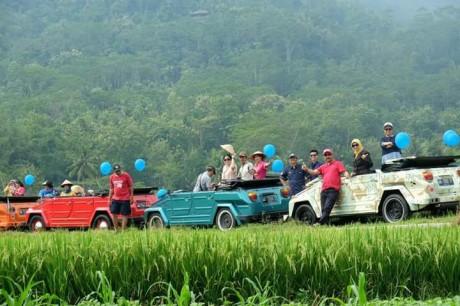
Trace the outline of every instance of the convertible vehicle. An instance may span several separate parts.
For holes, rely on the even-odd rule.
[[[113,219],[108,204],[107,191],[95,196],[56,197],[42,199],[42,204],[31,208],[26,212],[26,224],[31,232],[43,231],[50,228],[89,228],[96,229],[113,228]],[[158,200],[156,195],[152,191],[156,190],[156,187],[147,187],[143,188],[134,188],[134,201],[131,207],[131,214],[129,218],[130,223],[139,226],[144,222],[144,210],[152,205]]]
[[[26,222],[26,213],[28,209],[35,206],[39,204],[38,201],[41,198],[34,196],[16,196],[10,197],[0,196],[0,230],[3,230],[17,228],[24,226]]]
[[[348,179],[342,177],[342,182],[340,196],[331,213],[331,217],[336,217],[362,215],[381,215],[386,222],[398,222],[410,216],[412,212],[429,209],[437,209],[441,207],[457,208],[460,200],[460,167],[454,163],[460,156],[440,156],[438,157],[407,157],[393,160],[390,164],[386,164],[374,173],[356,176]],[[289,216],[298,221],[309,224],[315,223],[321,215],[321,207],[320,196],[322,180],[318,178],[306,185],[306,189],[292,198],[289,204]]]
[[[148,227],[166,227],[178,225],[199,226],[210,226],[215,225],[222,230],[227,230],[246,223],[280,218],[288,213],[289,191],[283,188],[278,178],[267,178],[269,179],[244,181],[240,180],[233,180],[221,183],[216,191],[185,192],[179,191],[167,194],[153,206],[145,210],[145,220]]]

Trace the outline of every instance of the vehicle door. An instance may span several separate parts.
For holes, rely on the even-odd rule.
[[[179,192],[170,194],[171,218],[171,223],[173,224],[177,223],[182,224],[190,221],[190,215],[192,204],[192,192]]]
[[[43,198],[43,202],[46,203],[44,210],[48,211],[50,218],[49,222],[52,227],[56,226],[58,227],[70,225],[71,221],[69,218],[73,208],[73,202],[72,197],[56,197],[54,198]]]
[[[378,205],[380,201],[378,197],[379,174],[375,173],[371,173],[369,174],[359,175],[348,178],[342,178],[342,183],[339,198],[331,214],[344,215],[362,214],[369,213],[374,213],[378,211]]]
[[[70,216],[70,221],[74,226],[81,227],[85,227],[89,226],[91,221],[94,214],[94,197],[90,196],[88,197],[71,197],[73,204],[73,209]],[[108,200],[109,199],[105,198],[105,203],[108,207]]]
[[[192,204],[190,217],[189,222],[195,224],[212,224],[213,220],[212,219],[213,213],[215,210],[216,203],[215,202],[215,191],[203,191],[201,192],[194,192],[192,195]]]

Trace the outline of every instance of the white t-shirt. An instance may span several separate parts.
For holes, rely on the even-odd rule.
[[[243,165],[241,165],[241,166],[238,173],[238,178],[240,178],[244,180],[251,180],[253,179],[253,175],[249,172],[253,167],[253,165],[251,162],[247,162]]]

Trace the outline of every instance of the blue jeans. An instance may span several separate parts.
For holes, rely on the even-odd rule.
[[[329,221],[329,216],[339,196],[339,191],[336,190],[332,188],[331,188],[321,191],[321,201],[322,213],[320,218],[318,222],[322,225],[328,223]]]

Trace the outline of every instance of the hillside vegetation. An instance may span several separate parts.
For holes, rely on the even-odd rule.
[[[365,3],[330,0],[213,0],[187,1],[107,0],[103,1],[17,0],[0,2],[0,98],[2,130],[1,136],[0,176],[3,181],[31,173],[40,181],[47,179],[59,182],[66,178],[88,184],[106,186],[97,169],[103,160],[121,164],[132,173],[137,184],[155,185],[168,188],[188,188],[207,164],[222,165],[220,144],[231,143],[237,150],[256,151],[269,142],[276,146],[279,157],[285,159],[291,151],[306,159],[309,149],[332,147],[346,164],[351,165],[350,139],[360,138],[378,165],[383,122],[392,121],[396,130],[410,133],[412,144],[404,153],[408,155],[455,154],[459,150],[442,145],[442,132],[458,128],[460,97],[460,7],[438,6],[423,10],[414,9],[410,19],[397,19],[398,13],[379,6],[368,8]],[[146,171],[136,173],[133,164],[138,157],[147,160]]]

